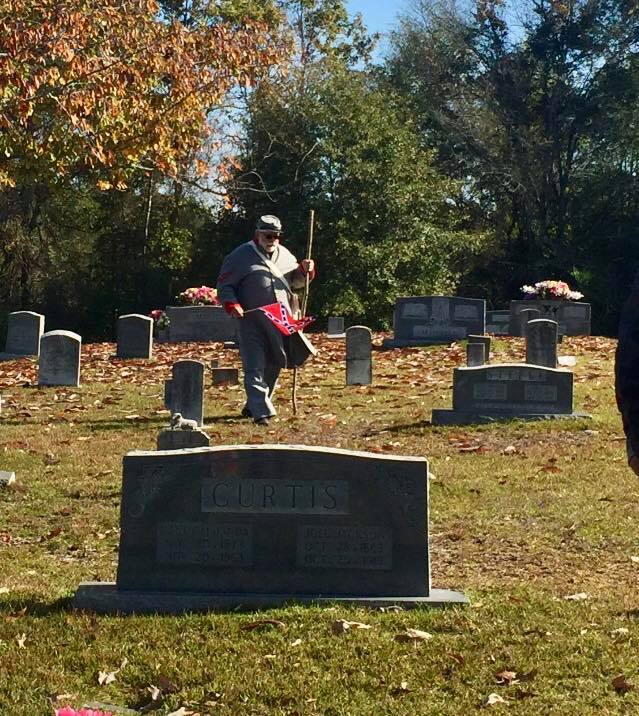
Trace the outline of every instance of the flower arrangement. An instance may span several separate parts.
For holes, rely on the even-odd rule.
[[[156,309],[151,311],[149,315],[153,319],[154,323],[154,328],[157,330],[163,330],[168,328],[170,324],[170,320],[168,316],[164,310],[160,309]]]
[[[566,300],[577,301],[584,297],[582,293],[570,289],[566,282],[554,280],[546,280],[535,283],[534,286],[526,285],[522,286],[521,289],[525,296],[525,298],[545,300]]]
[[[203,305],[216,305],[219,303],[216,289],[205,286],[197,287],[188,288],[176,296],[182,305],[194,305],[198,306]]]
[[[55,710],[55,716],[115,716],[110,712],[105,712],[98,710],[89,709],[85,708],[78,710],[73,709],[72,707],[67,706],[63,708]]]

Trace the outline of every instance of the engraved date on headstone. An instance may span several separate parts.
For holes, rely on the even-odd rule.
[[[178,522],[166,522],[158,524],[156,558],[159,563],[180,565],[181,564],[198,564],[210,566],[225,566],[234,567],[251,566],[253,562],[253,535],[251,526],[229,524],[213,526],[198,523]]]
[[[308,568],[334,568],[373,570],[392,570],[392,554],[393,542],[391,529],[379,527],[333,526],[316,526],[306,525],[298,528],[297,552],[297,566]]]

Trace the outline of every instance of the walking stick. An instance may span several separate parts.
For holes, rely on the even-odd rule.
[[[309,212],[309,216],[308,237],[305,259],[311,259],[313,239],[314,221],[314,211],[312,208]],[[293,372],[292,403],[293,416],[297,414],[297,377],[298,371],[297,367],[294,367]],[[310,276],[308,271],[305,278],[305,285],[302,302],[302,317],[306,316],[306,311],[310,286]]]

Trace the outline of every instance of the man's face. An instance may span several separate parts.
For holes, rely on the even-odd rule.
[[[272,231],[264,230],[266,231],[257,231],[257,240],[260,247],[268,253],[272,253],[280,242],[280,235]]]

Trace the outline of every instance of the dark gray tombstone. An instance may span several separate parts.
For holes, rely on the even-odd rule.
[[[118,318],[117,325],[117,350],[116,354],[117,358],[126,359],[150,359],[152,355],[153,331],[153,318],[139,314],[128,314]]]
[[[526,327],[528,322],[539,319],[541,315],[540,311],[536,308],[530,307],[526,307],[520,311],[515,318],[511,319],[511,325],[516,326],[516,331],[514,335],[525,337],[526,335]]]
[[[344,317],[329,317],[328,320],[327,332],[327,336],[331,338],[341,338],[345,337]]]
[[[169,342],[203,341],[237,342],[237,321],[229,316],[222,306],[170,306],[165,309],[170,322],[169,327]]]
[[[238,368],[230,367],[212,367],[212,385],[223,385],[227,384],[234,385],[239,383],[239,372]]]
[[[364,326],[351,326],[346,331],[346,385],[368,385],[372,383],[372,334],[370,329]]]
[[[16,311],[8,314],[7,334],[5,346],[6,358],[10,357],[31,356],[38,356],[40,352],[40,342],[44,331],[45,317],[41,314],[29,311]]]
[[[528,322],[527,326],[526,345],[526,363],[553,368],[557,368],[557,350],[558,326],[556,322],[548,319],[536,319]]]
[[[132,452],[124,457],[119,558],[116,584],[92,583],[80,585],[73,606],[103,612],[178,612],[200,610],[275,607],[291,602],[311,603],[342,602],[371,606],[400,605],[404,607],[468,603],[463,594],[431,588],[428,533],[428,472],[425,458],[383,455],[326,448],[283,445],[239,445],[166,452]]]
[[[485,300],[454,297],[430,296],[419,296],[417,297],[403,297],[396,300],[393,323],[394,327],[394,338],[383,340],[383,348],[389,348],[447,343],[466,338],[468,334],[485,334]]]
[[[210,438],[206,433],[200,430],[170,429],[165,429],[158,434],[157,443],[157,450],[174,450],[189,449],[203,447],[208,447],[210,444]]]
[[[485,364],[485,344],[481,343],[467,342],[467,366],[471,367],[482,366]]]
[[[80,386],[80,367],[81,337],[77,334],[69,331],[57,330],[44,333],[40,343],[40,351],[38,385],[43,386]]]
[[[479,335],[469,334],[467,338],[467,343],[481,343],[484,345],[484,349],[485,363],[489,361],[490,356],[491,342],[491,337],[488,335]]]
[[[583,414],[573,413],[573,374],[568,371],[525,364],[505,364],[492,366],[456,368],[453,374],[453,410],[440,409],[432,410],[432,424],[474,424],[514,418],[525,419],[538,419],[560,417],[589,417]]]
[[[486,312],[486,332],[495,335],[508,335],[509,331],[510,315],[509,310],[492,310]]]
[[[591,335],[591,305],[586,303],[558,300],[536,301],[538,300],[527,300],[510,301],[511,335],[525,336],[525,331],[518,315],[523,310],[533,308],[539,311],[539,316],[534,318],[554,320],[558,323],[558,330],[560,335],[572,336],[581,335]]]
[[[172,369],[172,379],[165,381],[165,406],[172,414],[179,413],[186,419],[195,420],[200,427],[203,423],[204,363],[194,360],[179,360],[174,363]]]

